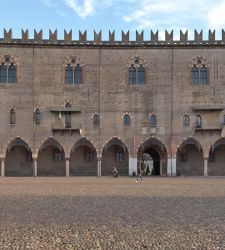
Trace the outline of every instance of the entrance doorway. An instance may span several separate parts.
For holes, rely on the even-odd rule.
[[[146,161],[144,158],[144,166],[145,168],[144,175],[160,176],[160,157],[156,150],[152,148],[150,148],[146,150],[143,155],[147,154],[148,156],[149,154],[149,159]]]
[[[165,146],[158,140],[156,138],[152,138],[150,139],[149,139],[141,145],[138,151],[138,164],[141,165],[142,170],[144,175],[155,176],[162,176],[167,174],[167,154]]]

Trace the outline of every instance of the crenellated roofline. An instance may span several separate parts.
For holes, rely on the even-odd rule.
[[[210,29],[208,32],[208,39],[203,41],[203,29],[199,32],[195,30],[194,33],[194,40],[189,40],[188,33],[188,29],[184,32],[180,30],[180,40],[174,40],[173,31],[169,32],[165,30],[165,40],[160,40],[158,31],[155,32],[151,31],[150,40],[144,40],[144,31],[140,32],[136,31],[136,40],[130,40],[130,32],[128,31],[126,32],[122,31],[122,40],[115,40],[115,31],[109,31],[109,35],[108,40],[102,40],[102,31],[98,32],[94,31],[94,40],[87,40],[87,31],[83,32],[79,31],[79,40],[73,40],[72,33],[72,29],[68,32],[64,29],[64,39],[58,39],[57,34],[57,29],[53,31],[49,30],[49,39],[43,39],[43,33],[42,29],[38,32],[34,29],[34,37],[32,38],[29,37],[29,31],[22,29],[21,38],[13,38],[12,29],[8,30],[4,29],[4,37],[0,39],[0,45],[5,44],[38,45],[68,45],[103,46],[144,46],[142,47],[149,46],[185,46],[218,45],[222,46],[225,45],[225,32],[222,28],[222,40],[216,40],[215,34],[215,30],[211,31]]]

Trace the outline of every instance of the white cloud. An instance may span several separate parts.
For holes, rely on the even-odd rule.
[[[65,2],[76,14],[82,18],[84,18],[93,14],[94,10],[94,1],[92,0],[84,0],[84,1],[83,5],[80,5],[77,0],[65,0]]]
[[[91,16],[96,13],[96,9],[99,8],[106,8],[110,6],[114,0],[84,0],[84,3],[80,5],[78,0],[64,0],[65,4],[69,7],[80,17],[84,19],[88,16]]]
[[[143,0],[137,4],[133,3],[133,10],[127,14],[123,16],[124,21],[128,23],[136,23],[136,28],[141,29],[149,28],[156,29],[160,28],[175,29],[176,27],[191,26],[195,26],[196,22],[203,23],[204,27],[207,26],[208,22],[206,18],[211,10],[216,4],[213,0],[188,0],[160,0],[162,1],[154,0]],[[219,4],[222,0],[218,0]],[[225,2],[225,0],[222,1]]]
[[[225,1],[223,1],[218,5],[216,6],[209,12],[208,17],[208,23],[210,28],[215,29],[225,28]]]
[[[40,0],[45,6],[50,7],[55,7],[55,4],[53,0]]]

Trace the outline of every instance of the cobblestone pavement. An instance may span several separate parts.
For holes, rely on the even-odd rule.
[[[145,178],[144,182],[136,183],[132,177],[114,179],[107,177],[103,178],[87,177],[75,177],[73,178],[0,178],[0,249],[42,249],[46,250],[67,249],[185,249],[225,249],[225,178]]]

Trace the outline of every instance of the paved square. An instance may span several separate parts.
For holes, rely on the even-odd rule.
[[[134,178],[128,177],[115,179],[107,177],[102,178],[88,177],[72,178],[0,178],[0,249],[81,249],[225,249],[225,178],[145,178],[144,182],[136,183]]]

